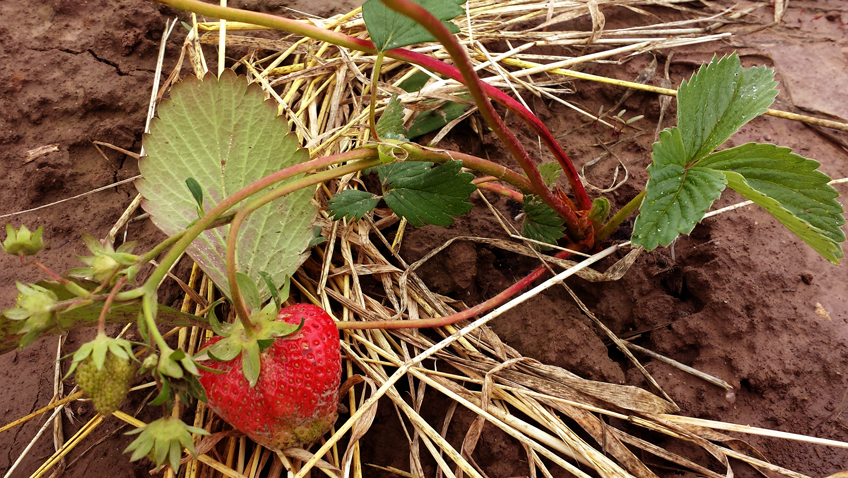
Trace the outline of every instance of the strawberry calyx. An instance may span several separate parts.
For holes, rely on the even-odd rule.
[[[111,244],[104,245],[90,234],[82,233],[83,240],[93,256],[77,256],[87,267],[70,269],[67,273],[70,277],[92,280],[102,283],[108,281],[115,282],[119,276],[125,276],[130,282],[139,271],[135,265],[139,257],[131,253],[136,245],[136,241],[129,241],[114,249]]]
[[[43,235],[44,225],[40,226],[35,232],[30,232],[26,225],[21,225],[20,229],[16,231],[11,224],[6,223],[6,229],[7,235],[6,239],[0,246],[6,253],[14,255],[34,255],[44,248]]]
[[[137,361],[133,352],[131,342],[124,339],[109,337],[103,333],[98,333],[95,339],[82,345],[73,355],[72,364],[63,380],[68,378],[77,368],[78,366],[90,356],[97,370],[102,370],[105,364],[107,356],[110,353],[122,359]]]
[[[173,417],[167,416],[135,430],[128,432],[127,435],[141,434],[123,451],[126,453],[132,451],[131,461],[136,461],[146,456],[152,460],[157,467],[167,463],[177,474],[184,447],[193,457],[197,457],[192,438],[191,433],[202,435],[210,435],[206,430],[188,425],[181,420]]]
[[[277,320],[276,305],[273,301],[262,309],[252,314],[249,319],[253,327],[249,332],[240,321],[233,324],[220,324],[213,312],[209,314],[210,321],[216,333],[224,338],[202,350],[193,360],[201,361],[210,359],[221,362],[229,362],[241,354],[243,372],[251,387],[255,386],[258,380],[261,366],[260,354],[272,345],[276,339],[297,333],[303,326],[303,320],[298,324],[290,324],[286,322]]]

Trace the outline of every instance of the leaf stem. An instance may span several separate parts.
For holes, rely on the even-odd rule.
[[[498,179],[492,176],[485,177],[472,181],[479,189],[485,189],[523,204],[524,196],[522,193],[498,184],[490,182]]]
[[[425,319],[409,320],[375,321],[362,322],[344,321],[336,322],[338,329],[398,329],[438,327],[457,323],[488,311],[504,303],[510,298],[523,289],[529,286],[550,269],[544,265],[536,269],[527,276],[493,297],[475,306],[452,315]],[[561,251],[554,256],[560,259],[566,259],[572,255],[570,251]]]
[[[125,277],[118,280],[108,296],[105,301],[98,320],[98,334],[105,334],[105,327],[106,319],[108,312],[115,297],[119,290],[123,287],[127,280]]]
[[[367,40],[352,37],[339,32],[327,30],[310,24],[268,14],[224,7],[196,0],[154,0],[160,3],[210,17],[254,24],[268,27],[311,38],[350,49],[372,54],[378,53],[373,43]],[[528,109],[502,91],[485,83],[478,85],[490,96],[518,116],[536,132],[560,164],[576,197],[578,207],[583,210],[591,209],[591,202],[573,164],[557,141],[541,121]],[[398,60],[413,63],[465,84],[463,76],[457,68],[427,55],[399,48],[385,52],[386,56]]]
[[[485,159],[459,152],[446,150],[435,150],[423,147],[414,143],[405,143],[400,145],[410,156],[407,160],[428,161],[439,163],[455,160],[461,160],[464,167],[485,174],[493,176],[516,187],[524,193],[533,194],[534,190],[532,185],[526,177],[506,167]]]
[[[527,152],[513,133],[507,127],[491,103],[479,77],[474,69],[466,52],[448,29],[424,7],[409,0],[379,0],[391,9],[415,21],[423,27],[441,43],[462,75],[464,82],[480,113],[501,141],[507,148],[526,173],[535,192],[539,196],[564,219],[570,238],[577,240],[582,239],[586,233],[580,229],[576,212],[550,190]]]
[[[376,149],[365,150],[370,153],[371,157],[365,157],[353,163],[317,173],[306,177],[289,182],[254,199],[240,209],[236,214],[231,224],[227,242],[227,274],[233,303],[235,304],[237,314],[249,335],[253,332],[257,332],[257,326],[250,321],[236,278],[236,252],[238,235],[240,228],[247,217],[257,209],[272,201],[297,190],[326,181],[330,179],[354,172],[363,170],[381,164]]]
[[[360,149],[316,159],[291,166],[260,179],[236,192],[222,201],[201,218],[179,238],[165,256],[143,286],[127,294],[125,298],[134,298],[142,295],[146,296],[155,293],[170,268],[189,245],[197,237],[220,216],[243,200],[272,185],[291,177],[338,163],[377,156],[376,150],[372,149]],[[118,298],[123,299],[123,295],[119,294]]]
[[[372,137],[372,141],[377,142],[381,141],[378,134],[376,124],[376,108],[378,88],[377,87],[379,80],[380,72],[385,54],[385,51],[380,51],[376,58],[372,73],[369,112],[369,126]]]
[[[625,219],[631,215],[634,211],[638,210],[646,194],[646,190],[643,190],[621,209],[601,228],[595,232],[595,242],[599,243],[609,237],[610,234],[616,230]]]

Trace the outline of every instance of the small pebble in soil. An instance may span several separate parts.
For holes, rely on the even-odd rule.
[[[805,272],[800,275],[801,280],[807,285],[811,285],[812,282],[814,277],[811,273],[807,272]]]
[[[726,393],[725,398],[726,401],[732,404],[735,403],[736,399],[735,391],[731,390]]]

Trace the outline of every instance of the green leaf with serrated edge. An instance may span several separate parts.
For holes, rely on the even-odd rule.
[[[407,132],[407,136],[411,139],[416,138],[427,133],[438,130],[465,113],[470,105],[449,101],[437,108],[419,113],[412,122]],[[457,95],[462,98],[470,99],[470,95]]]
[[[248,85],[247,80],[226,69],[219,79],[211,73],[202,81],[190,75],[171,89],[171,99],[162,103],[143,142],[146,156],[138,162],[143,178],[135,183],[145,198],[142,204],[156,226],[169,236],[183,230],[197,217],[196,205],[192,197],[185,193],[184,178],[193,177],[203,186],[205,207],[209,211],[227,197],[262,177],[308,160],[308,151],[299,148],[296,137],[288,133],[288,125],[284,117],[276,117],[277,107],[273,101],[265,102],[262,88],[256,83]],[[312,223],[318,210],[311,202],[312,190],[305,188],[267,204],[249,216],[240,229],[236,261],[239,270],[257,281],[259,271],[266,270],[277,283],[286,275],[291,276],[306,258],[307,246],[312,238]],[[186,251],[228,298],[230,293],[226,277],[226,242],[229,225],[202,233]]]
[[[729,171],[724,173],[727,178],[729,186],[740,194],[764,208],[773,216],[825,258],[833,264],[838,265],[838,260],[844,256],[841,246],[829,238],[825,232],[813,226],[792,213],[781,205],[778,201],[752,188],[741,174]]]
[[[726,179],[721,172],[698,166],[685,167],[684,145],[679,129],[675,127],[661,132],[659,142],[654,143],[652,156],[653,164],[648,167],[649,179],[646,188],[646,196],[641,205],[640,213],[635,222],[631,242],[651,251],[659,245],[667,246],[682,233],[687,235],[704,216],[706,211],[721,194],[726,184]]]
[[[372,41],[379,50],[384,51],[419,43],[437,41],[424,28],[413,20],[392,10],[378,0],[367,0],[362,7],[362,15]],[[426,9],[439,20],[453,33],[457,33],[460,29],[451,22],[447,21],[463,14],[464,10],[459,3],[453,0],[412,0]]]
[[[473,205],[467,202],[471,193],[478,188],[471,182],[474,178],[473,174],[459,172],[462,166],[461,161],[450,161],[431,169],[432,163],[411,161],[384,165],[377,168],[384,191],[384,201],[395,213],[404,218],[413,226],[420,227],[427,223],[440,226],[447,226],[453,223],[453,216],[458,216],[466,213],[472,209]]]
[[[677,99],[678,107],[678,124],[684,139],[687,163],[699,160],[720,146],[742,126],[749,121],[765,112],[773,102],[778,92],[775,88],[777,84],[774,80],[774,71],[764,66],[746,69],[742,68],[739,57],[734,53],[719,60],[715,56],[709,64],[703,66],[687,81],[683,81],[678,91]]]
[[[202,210],[203,204],[203,193],[201,185],[193,178],[189,177],[185,182],[193,197],[198,207]]]
[[[237,271],[236,276],[236,280],[242,295],[248,306],[251,310],[255,310],[259,308],[261,304],[260,299],[260,293],[256,284],[248,275]]]
[[[268,288],[275,305],[276,305],[277,309],[281,308],[281,302],[278,291],[271,277],[268,273],[264,271],[260,271],[259,273]]]
[[[544,182],[548,188],[552,188],[555,183],[559,177],[562,171],[562,169],[558,162],[547,162],[541,164],[538,168],[538,170],[541,175]]]
[[[340,220],[346,218],[353,221],[357,221],[370,212],[376,207],[382,197],[365,191],[357,190],[345,190],[336,194],[333,198],[328,201],[327,211],[334,220]]]
[[[393,94],[388,104],[377,122],[376,127],[377,133],[380,138],[389,136],[396,138],[400,137],[405,139],[406,132],[403,125],[403,106],[398,98],[397,94]]]
[[[242,353],[243,363],[243,372],[251,387],[255,386],[259,378],[261,363],[259,345],[256,341],[247,343]]]
[[[524,207],[525,217],[522,226],[522,236],[531,239],[550,244],[556,244],[559,239],[563,237],[564,233],[564,220],[538,196],[534,195],[524,195]]]
[[[834,243],[845,242],[845,235],[841,228],[845,221],[841,214],[845,211],[841,204],[837,202],[838,192],[827,183],[832,179],[817,169],[820,165],[817,161],[792,153],[790,148],[767,144],[749,143],[712,154],[703,159],[698,165],[722,171],[733,171],[743,176],[749,187],[775,200],[788,212],[820,230]]]

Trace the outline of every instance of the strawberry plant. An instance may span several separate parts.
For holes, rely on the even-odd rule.
[[[843,256],[843,210],[817,163],[775,145],[749,144],[717,151],[741,126],[767,110],[777,94],[772,71],[764,67],[744,69],[736,55],[714,60],[681,85],[678,98],[678,126],[663,131],[654,146],[646,189],[611,218],[607,198],[590,199],[569,157],[538,118],[509,96],[481,81],[454,35],[458,27],[449,21],[464,11],[455,0],[367,0],[362,13],[372,41],[350,37],[305,23],[188,0],[159,0],[167,4],[212,17],[267,26],[376,55],[371,84],[367,141],[338,154],[310,158],[260,84],[227,70],[220,75],[190,76],[174,86],[144,139],[145,156],[139,164],[143,178],[136,183],[153,223],[170,237],[149,251],[136,256],[133,242],[117,247],[82,236],[93,256],[79,258],[86,266],[58,274],[31,260],[53,280],[31,285],[19,284],[17,306],[3,312],[8,320],[0,326],[1,343],[27,345],[41,335],[98,322],[98,337],[75,352],[70,372],[101,414],[112,414],[124,399],[135,372],[136,352],[145,356],[142,368],[153,375],[159,393],[151,404],[165,407],[165,417],[144,427],[129,448],[133,461],[145,457],[178,470],[183,447],[194,453],[190,433],[207,433],[169,416],[176,401],[204,400],[213,411],[261,445],[278,450],[311,444],[325,434],[336,420],[341,367],[338,329],[431,327],[452,324],[495,307],[541,276],[543,267],[484,303],[455,314],[430,319],[335,323],[324,309],[304,304],[284,307],[290,279],[304,262],[322,230],[316,223],[320,208],[312,201],[316,185],[357,172],[375,171],[381,194],[351,189],[333,193],[325,212],[334,220],[359,221],[382,202],[411,226],[447,226],[471,209],[470,195],[479,187],[522,200],[524,212],[523,234],[542,245],[569,247],[555,256],[562,260],[575,251],[592,252],[630,215],[638,211],[631,242],[648,250],[671,244],[678,235],[690,233],[727,186],[760,205],[833,264]],[[459,151],[435,150],[409,141],[451,115],[458,118],[465,106],[445,105],[439,122],[431,114],[405,128],[403,103],[393,95],[377,120],[380,64],[385,57],[412,63],[463,83],[483,119],[512,155],[520,172]],[[220,291],[237,320],[221,324],[211,303],[199,317],[159,305],[156,294],[169,269],[186,252]],[[489,101],[494,99],[533,129],[557,160],[539,167]],[[202,324],[217,333],[196,356],[170,346],[158,328],[163,324]],[[23,259],[43,248],[42,229],[8,228],[4,250]],[[134,352],[131,342],[105,337],[104,326],[108,322],[136,322],[144,343]],[[403,47],[438,40],[450,54],[454,66]],[[162,254],[157,266],[143,283],[135,284],[139,269]],[[553,185],[562,173],[571,187],[570,196]]]

